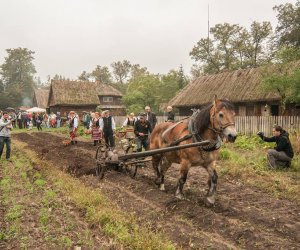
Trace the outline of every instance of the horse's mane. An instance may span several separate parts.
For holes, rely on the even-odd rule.
[[[209,104],[200,109],[200,111],[197,116],[195,120],[198,133],[202,134],[209,126],[210,122],[210,109],[211,109],[213,105],[211,104]],[[229,110],[234,110],[234,105],[230,102],[227,100],[219,100],[221,101],[221,105],[217,108],[221,108],[220,109],[224,107]]]

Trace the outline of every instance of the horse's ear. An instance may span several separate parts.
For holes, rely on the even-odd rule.
[[[213,106],[216,107],[217,101],[217,95],[215,93],[213,100]]]

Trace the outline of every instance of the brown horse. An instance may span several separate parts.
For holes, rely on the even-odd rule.
[[[167,122],[157,125],[151,134],[150,143],[150,149],[156,149],[166,147],[172,145],[177,145],[190,143],[203,140],[210,140],[211,142],[208,146],[196,148],[189,148],[173,152],[166,153],[162,155],[155,155],[152,159],[154,169],[157,176],[155,183],[160,186],[160,190],[164,190],[164,177],[166,172],[172,163],[179,163],[181,176],[178,181],[178,186],[176,192],[176,197],[182,200],[183,196],[182,190],[187,178],[188,172],[191,166],[201,166],[205,168],[209,175],[208,184],[209,188],[206,197],[206,202],[213,205],[215,201],[215,194],[218,177],[215,168],[216,162],[221,144],[221,138],[225,138],[230,142],[234,142],[237,136],[237,132],[235,127],[234,118],[235,114],[233,105],[228,101],[224,100],[218,100],[216,95],[213,103],[195,112],[189,121],[174,123]]]

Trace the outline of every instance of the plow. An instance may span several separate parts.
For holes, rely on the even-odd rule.
[[[99,179],[103,179],[106,171],[112,169],[122,171],[123,169],[127,173],[132,177],[135,177],[137,173],[139,167],[143,166],[147,162],[151,162],[154,155],[163,154],[171,152],[188,148],[197,147],[202,147],[207,145],[211,142],[208,140],[198,142],[179,145],[177,146],[168,146],[163,148],[145,151],[143,152],[136,152],[128,153],[128,147],[110,148],[105,145],[101,145],[97,148],[95,160],[96,164],[96,174]]]

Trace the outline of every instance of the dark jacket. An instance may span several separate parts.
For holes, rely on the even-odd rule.
[[[146,121],[142,124],[139,119],[137,122],[136,120],[134,127],[134,131],[135,135],[141,138],[147,138],[150,133],[152,132],[152,128],[150,122],[146,120],[144,120]],[[139,133],[143,133],[146,135],[144,136],[139,136]]]
[[[175,120],[175,114],[171,111],[169,112],[168,113],[167,121],[174,122]]]
[[[151,112],[147,113],[146,114],[146,120],[149,121],[152,129],[154,128],[157,122],[157,119],[155,114]]]
[[[276,146],[274,149],[277,151],[282,151],[286,153],[290,158],[293,158],[294,155],[291,143],[290,144],[289,136],[288,132],[284,131],[278,136],[268,137],[262,136],[263,141],[268,142],[276,142]]]

